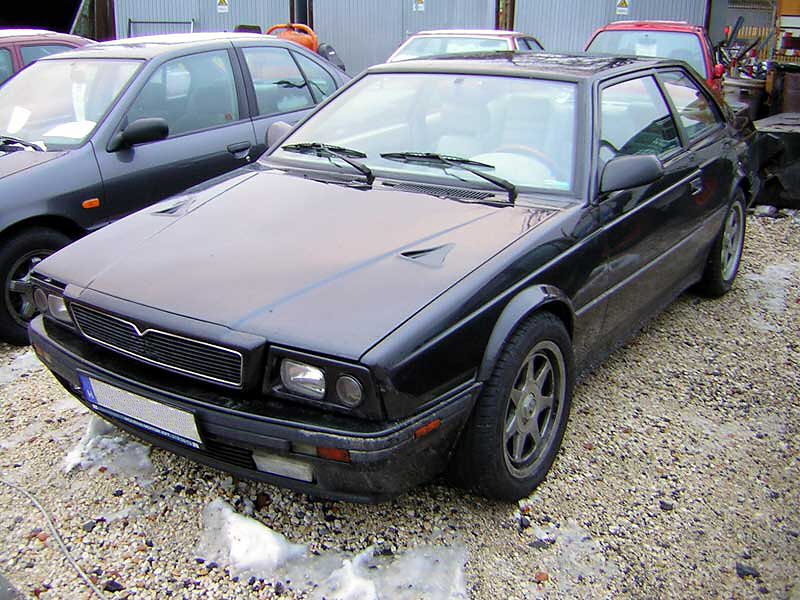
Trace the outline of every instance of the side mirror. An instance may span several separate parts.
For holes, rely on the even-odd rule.
[[[713,68],[713,78],[716,79],[721,79],[724,75],[726,70],[724,65],[720,64],[715,64]]]
[[[165,139],[169,134],[169,127],[165,119],[160,117],[150,117],[148,118],[141,118],[134,121],[113,137],[109,145],[108,150],[113,152],[136,145]]]
[[[275,144],[286,136],[293,128],[290,124],[282,121],[278,121],[271,124],[266,133],[266,144],[267,148],[271,148]]]
[[[652,183],[663,176],[663,167],[659,159],[654,155],[632,155],[615,157],[607,162],[602,173],[600,187],[601,194],[642,186]]]

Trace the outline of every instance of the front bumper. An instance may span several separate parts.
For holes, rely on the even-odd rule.
[[[164,387],[135,379],[92,358],[91,345],[81,340],[70,340],[68,344],[40,315],[31,322],[29,329],[31,341],[39,357],[69,391],[92,410],[82,391],[80,377],[84,375],[145,398],[192,413],[203,441],[202,448],[196,449],[151,432],[124,420],[100,413],[107,420],[150,443],[209,466],[251,479],[264,481],[317,496],[360,502],[377,502],[398,494],[440,473],[445,467],[451,451],[469,415],[479,390],[479,384],[469,385],[443,397],[426,410],[404,421],[387,423],[371,430],[355,431],[333,427],[323,419],[311,422],[257,415],[179,393],[165,384],[172,375],[164,372]],[[309,482],[258,470],[253,458],[253,451],[303,462],[311,467],[313,479]],[[295,452],[296,448],[308,446],[348,450],[350,463],[325,459]],[[417,429],[438,419],[441,424],[425,436],[415,437]]]

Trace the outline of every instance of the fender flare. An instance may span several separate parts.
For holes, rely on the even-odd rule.
[[[535,311],[545,308],[551,309],[557,316],[563,320],[569,334],[572,338],[575,312],[572,303],[568,296],[555,286],[541,284],[529,287],[516,294],[505,307],[496,322],[486,347],[481,364],[478,371],[478,381],[486,381],[491,374],[506,342],[518,326]]]

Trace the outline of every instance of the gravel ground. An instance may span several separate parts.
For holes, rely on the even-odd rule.
[[[28,488],[49,511],[79,564],[116,598],[161,598],[308,597],[299,584],[268,577],[263,581],[235,577],[224,568],[195,561],[204,507],[219,497],[244,512],[254,509],[256,519],[322,556],[336,552],[357,553],[376,543],[387,555],[420,546],[466,548],[466,591],[470,598],[800,598],[800,341],[800,221],[793,218],[750,218],[743,265],[734,289],[723,300],[709,301],[687,294],[578,385],[564,446],[546,482],[520,506],[489,502],[434,483],[377,507],[316,500],[267,485],[233,481],[230,477],[154,448],[150,454],[125,434],[110,435],[105,461],[81,463],[65,475],[63,462],[85,431],[90,416],[23,350],[0,347],[0,472],[3,478]],[[71,569],[48,532],[44,519],[25,498],[0,484],[0,571],[26,596],[45,598],[89,598],[88,589]]]

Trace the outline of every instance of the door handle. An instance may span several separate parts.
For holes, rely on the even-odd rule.
[[[251,142],[247,141],[241,141],[243,142],[234,143],[227,146],[227,151],[232,154],[236,158],[246,158],[249,151],[252,146]]]
[[[698,177],[692,180],[691,180],[689,184],[692,197],[701,193],[703,189],[703,182],[701,177]]]

